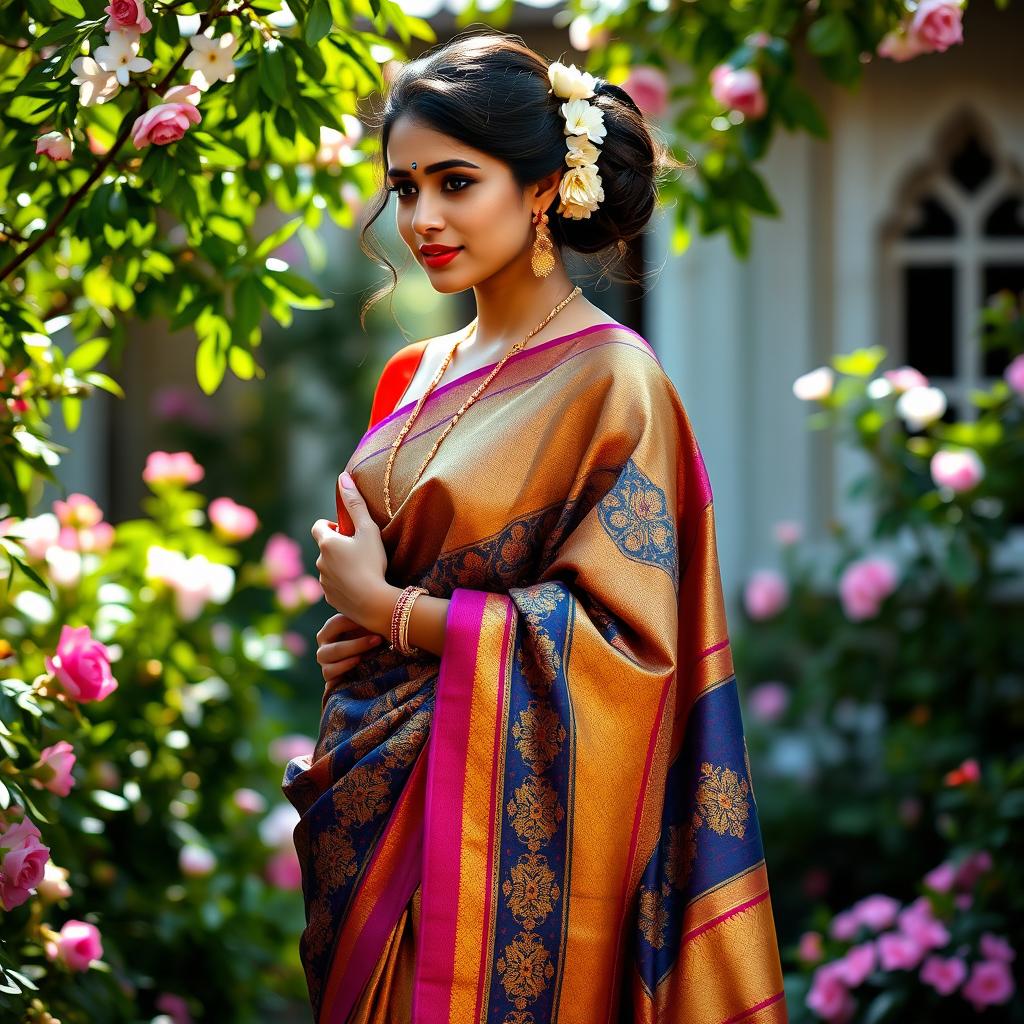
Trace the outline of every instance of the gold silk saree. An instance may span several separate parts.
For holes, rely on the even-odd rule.
[[[597,324],[512,356],[443,442],[415,487],[409,484],[439,434],[494,364],[435,389],[400,447],[391,475],[395,518],[387,522],[381,486],[390,446],[415,404],[410,402],[372,424],[346,465],[383,534],[390,582],[450,599],[444,654],[404,657],[387,649],[371,652],[326,695],[315,752],[288,764],[282,789],[302,816],[293,834],[302,866],[307,925],[299,945],[316,1024],[561,1024],[786,1022],[786,1006],[769,887],[723,606],[710,483],[684,407],[648,342],[619,324]]]

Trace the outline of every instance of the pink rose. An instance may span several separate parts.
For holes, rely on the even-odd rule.
[[[933,455],[930,464],[931,477],[938,487],[945,486],[958,493],[974,488],[985,475],[984,466],[977,454],[971,450],[956,451],[948,449],[941,449]]]
[[[132,127],[132,141],[138,150],[152,143],[159,145],[166,145],[181,139],[190,126],[201,122],[202,115],[196,106],[190,102],[159,103],[137,118]]]
[[[34,777],[29,780],[37,789],[46,789],[62,797],[67,796],[75,782],[71,771],[76,759],[72,744],[64,739],[42,750],[37,766],[44,769],[44,778],[52,771],[52,776],[42,781]]]
[[[45,950],[47,957],[51,960],[62,964],[72,971],[87,971],[94,960],[99,960],[103,954],[100,933],[93,924],[77,920],[68,920],[57,936],[46,941]]]
[[[710,76],[713,97],[721,105],[744,114],[747,118],[756,119],[762,117],[768,108],[760,76],[757,71],[748,68],[734,69],[725,63],[714,68]]]
[[[275,533],[268,539],[261,562],[267,574],[269,585],[275,588],[284,582],[294,580],[303,574],[303,566],[301,549],[297,542],[282,533]]]
[[[877,940],[880,965],[885,971],[898,970],[909,970],[917,967],[926,951],[913,937],[902,932],[884,932]]]
[[[861,927],[861,923],[855,912],[851,909],[836,914],[829,925],[829,933],[831,937],[839,941],[852,941],[857,935]]]
[[[118,682],[111,673],[108,650],[105,645],[93,639],[88,626],[74,627],[65,624],[62,629],[54,657],[47,656],[44,660],[48,671],[52,672],[63,687],[67,695],[78,702],[101,701],[118,688]]]
[[[1004,961],[979,961],[973,965],[969,979],[961,990],[961,994],[974,1005],[975,1011],[981,1011],[987,1006],[1007,1003],[1015,991],[1015,983],[1009,967]]]
[[[753,572],[744,589],[744,602],[747,612],[751,619],[759,621],[774,617],[782,611],[788,602],[789,593],[787,582],[781,574],[773,570],[760,570]]]
[[[302,880],[301,869],[297,854],[293,845],[289,844],[281,847],[268,861],[266,868],[266,877],[269,883],[278,888],[288,890],[301,890]]]
[[[163,992],[155,1001],[155,1008],[161,1013],[169,1016],[174,1024],[193,1024],[186,1000],[181,996]]]
[[[967,975],[967,968],[966,963],[962,958],[954,957],[946,959],[932,954],[925,961],[919,976],[921,981],[929,985],[942,995],[947,996],[951,994],[961,985]]]
[[[850,621],[859,621],[877,616],[883,601],[896,589],[897,573],[895,565],[884,557],[866,557],[849,564],[843,572],[839,584],[839,594],[844,613]]]
[[[854,988],[862,984],[876,967],[877,957],[874,942],[869,941],[850,948],[844,956],[837,962],[840,966],[837,972],[839,976],[850,988]]]
[[[103,518],[103,512],[91,497],[78,492],[69,494],[66,501],[54,500],[52,508],[62,526],[77,528],[92,527],[101,522]]]
[[[667,111],[669,87],[665,74],[659,69],[649,65],[638,65],[631,68],[628,76],[621,86],[630,96],[644,115],[650,117],[660,117]]]
[[[812,978],[812,983],[806,999],[807,1006],[822,1018],[834,1024],[844,1024],[852,1018],[856,1004],[843,979],[844,968],[840,962],[832,962],[821,966],[816,969]]]
[[[1004,377],[1010,388],[1020,395],[1024,395],[1024,353],[1016,356],[1008,365],[1004,373]]]
[[[814,930],[802,934],[799,941],[798,950],[798,957],[807,964],[816,963],[822,959],[824,952],[822,935]]]
[[[250,537],[258,527],[259,521],[257,515],[252,509],[236,503],[228,497],[221,497],[212,501],[208,508],[208,516],[216,531],[226,539],[232,541],[241,541]]]
[[[58,161],[68,160],[72,155],[74,147],[73,141],[68,135],[58,131],[52,131],[42,135],[37,139],[35,153],[47,155],[51,160]]]
[[[909,24],[908,33],[932,52],[943,52],[952,45],[962,43],[963,39],[962,22],[963,11],[960,3],[955,0],[921,0]]]
[[[196,483],[204,478],[205,472],[188,451],[172,453],[161,451],[154,451],[149,454],[142,476],[147,483],[171,483],[188,485]]]
[[[152,23],[147,17],[142,0],[113,0],[103,11],[110,16],[104,26],[105,31],[135,30],[141,33],[151,31]]]
[[[7,912],[26,902],[34,888],[42,881],[49,856],[49,848],[41,844],[39,830],[27,817],[17,822],[8,824],[0,836],[0,905]]]
[[[927,377],[914,367],[908,366],[903,366],[898,368],[884,371],[883,376],[890,384],[895,392],[902,393],[913,387],[929,387],[929,381]]]
[[[879,894],[863,898],[851,908],[851,913],[858,922],[865,925],[876,933],[892,926],[896,920],[900,907],[900,903],[891,897]]]
[[[900,931],[911,939],[924,950],[937,949],[946,945],[950,939],[950,933],[943,923],[936,918],[926,897],[921,897],[898,914],[898,926]]]
[[[996,960],[1010,963],[1016,958],[1016,953],[1012,946],[1002,937],[986,931],[980,937],[979,944],[982,955],[989,960]]]
[[[748,696],[747,703],[755,717],[764,722],[773,722],[777,720],[784,714],[789,702],[789,689],[783,684],[779,682],[765,682],[754,687]]]
[[[948,892],[953,888],[956,877],[956,868],[948,861],[939,865],[927,874],[923,880],[925,885],[935,891],[943,893]]]

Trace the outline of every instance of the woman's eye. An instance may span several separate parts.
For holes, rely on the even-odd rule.
[[[461,192],[470,184],[472,184],[472,179],[462,176],[453,175],[445,179],[443,184],[448,185],[454,182],[461,183],[460,187],[448,190],[455,192]],[[388,191],[393,192],[400,198],[405,198],[413,194],[410,192],[405,192],[401,191],[404,186],[412,183],[409,182],[401,182],[394,186],[389,186]]]

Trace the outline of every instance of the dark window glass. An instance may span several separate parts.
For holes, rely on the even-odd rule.
[[[955,237],[957,233],[957,225],[951,216],[937,199],[929,195],[919,200],[912,216],[911,225],[903,236],[907,238],[948,238]]]
[[[974,135],[969,135],[950,162],[950,170],[953,177],[967,192],[975,192],[989,178],[993,171],[993,161]]]
[[[906,361],[927,376],[949,377],[954,375],[954,340],[955,316],[954,267],[940,266],[908,266],[904,268],[904,332]]]
[[[984,232],[988,237],[1007,238],[1024,238],[1024,196],[1019,195],[1006,197],[995,204],[990,211],[985,221]]]
[[[1017,294],[1024,290],[1024,263],[1010,263],[984,266],[983,281],[984,299],[987,305],[989,298],[1001,290],[1008,289]],[[1009,361],[1006,348],[987,350],[983,336],[982,342],[983,352],[983,375],[991,377],[1002,375]],[[985,335],[990,332],[986,327]]]

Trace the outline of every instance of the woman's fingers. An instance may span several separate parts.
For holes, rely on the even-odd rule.
[[[367,634],[365,628],[355,622],[350,617],[338,612],[327,620],[315,636],[319,646],[337,639],[341,635],[351,633],[357,636]]]
[[[353,656],[357,657],[365,651],[373,649],[378,646],[382,638],[375,634],[368,633],[352,638],[324,644],[318,647],[315,659],[322,665],[333,664]]]

